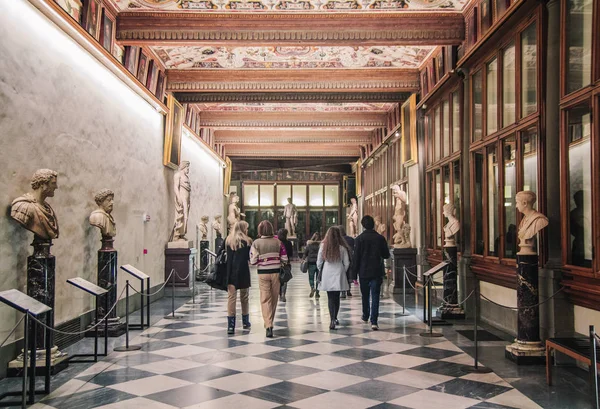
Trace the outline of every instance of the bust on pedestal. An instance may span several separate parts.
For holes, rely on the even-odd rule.
[[[438,309],[437,314],[441,319],[465,319],[464,308],[458,304],[458,299],[457,248],[455,240],[455,236],[460,229],[460,223],[456,216],[456,207],[452,204],[448,203],[443,205],[443,215],[448,219],[448,223],[444,227],[445,244],[443,250],[443,259],[451,262],[443,277],[443,297],[442,306]]]
[[[100,296],[97,298],[99,314],[99,318],[104,318],[106,314],[106,300],[108,297],[108,310],[117,302],[117,273],[118,271],[117,252],[113,247],[114,236],[116,236],[116,225],[113,216],[111,215],[114,204],[114,192],[109,189],[103,189],[95,195],[94,199],[98,208],[91,213],[89,217],[89,221],[90,225],[96,227],[100,230],[102,238],[102,245],[98,252],[97,285],[109,291],[106,295]],[[110,313],[108,317],[108,336],[113,337],[117,337],[121,335],[125,332],[125,326],[117,315],[115,307]],[[104,331],[104,326],[100,325],[98,329],[102,334]],[[88,332],[85,336],[94,336],[94,332]]]
[[[411,228],[409,224],[405,222],[407,210],[407,198],[406,193],[401,189],[399,185],[392,186],[392,194],[395,199],[393,221],[393,225],[395,232],[392,239],[394,243],[392,253],[394,257],[394,293],[402,292],[404,278],[406,281],[404,288],[410,288],[415,286],[417,269],[416,268],[416,261],[417,249],[413,248],[410,239]],[[404,271],[404,267],[406,267],[407,272],[405,277]]]
[[[53,309],[46,314],[50,314],[49,325],[54,327],[55,287],[55,258],[50,252],[52,240],[59,237],[59,228],[56,216],[52,208],[45,200],[49,197],[54,197],[54,193],[57,188],[57,172],[47,169],[40,169],[35,172],[31,181],[31,192],[15,199],[11,206],[11,217],[15,220],[24,228],[34,233],[33,246],[33,254],[27,258],[27,295]],[[52,373],[56,373],[68,366],[67,356],[55,347],[53,333],[32,322],[29,326],[37,325],[36,352],[40,360],[45,360],[45,349],[47,344],[52,345],[51,369]],[[17,359],[9,363],[9,376],[17,376],[23,368],[22,354]]]
[[[536,193],[529,191],[522,191],[516,194],[516,207],[523,215],[518,232],[520,250],[517,254],[517,305],[520,309],[518,311],[518,329],[517,338],[514,343],[506,347],[505,356],[520,365],[537,364],[545,364],[545,349],[540,339],[539,330],[539,305],[538,262],[538,256],[535,246],[537,233],[548,225],[548,218],[533,208],[536,200]]]
[[[215,232],[215,242],[214,253],[218,253],[219,248],[223,245],[222,230],[222,215],[215,215],[215,219],[212,224],[212,227]]]

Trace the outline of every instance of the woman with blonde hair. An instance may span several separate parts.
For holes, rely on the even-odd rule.
[[[317,265],[320,277],[318,289],[323,291],[327,291],[328,297],[328,307],[331,320],[329,328],[333,331],[339,323],[337,317],[340,306],[340,292],[349,291],[348,277],[347,273],[350,266],[350,250],[348,245],[344,239],[339,228],[335,226],[331,226],[328,230],[324,239],[319,248],[317,259]]]
[[[259,282],[261,308],[267,337],[273,338],[273,324],[280,288],[279,275],[281,264],[289,262],[286,249],[283,243],[274,236],[274,230],[272,224],[267,220],[262,220],[258,226],[258,233],[259,237],[252,244],[250,252],[250,263],[257,266],[257,270]]]
[[[228,324],[227,334],[234,334],[236,321],[236,306],[237,290],[240,290],[240,297],[242,312],[243,329],[250,329],[251,325],[249,318],[249,308],[248,297],[250,284],[250,271],[249,267],[251,239],[247,236],[248,228],[248,223],[244,221],[238,221],[234,225],[226,239],[225,243],[227,254],[227,279],[228,303],[227,307],[228,317],[227,316]]]

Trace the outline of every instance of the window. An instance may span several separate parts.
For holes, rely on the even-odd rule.
[[[497,120],[498,112],[498,77],[497,60],[495,59],[486,65],[486,104],[487,110],[486,115],[487,131],[487,135],[490,135],[494,133],[498,130],[498,124]]]
[[[503,192],[504,196],[503,200],[504,220],[504,258],[516,258],[517,248],[517,223],[516,204],[517,182],[516,159],[516,140],[515,136],[511,136],[503,140],[503,164],[504,176],[503,174],[504,187]]]
[[[523,157],[523,190],[529,190],[537,194],[538,190],[537,183],[538,185],[537,165],[538,161],[537,146],[537,128],[530,128],[523,132],[521,139],[521,150]]]
[[[597,36],[597,31],[593,27],[593,0],[567,0],[567,5],[566,24],[567,30],[563,30],[566,36],[566,62],[565,66],[566,74],[566,92],[567,94],[582,88],[591,83],[592,54],[592,36],[594,32]]]
[[[472,114],[473,112],[473,140],[476,141],[481,140],[482,136],[483,124],[483,83],[482,74],[481,70],[474,75],[472,79],[473,97],[472,99],[473,103]]]
[[[247,206],[258,206],[259,204],[259,186],[257,185],[246,185],[245,183],[244,188],[244,205]]]
[[[461,103],[458,91],[452,93],[452,143],[453,147],[452,151],[457,152],[461,150],[461,115],[460,117]]]
[[[325,186],[325,206],[338,206],[339,202],[339,187],[336,185],[327,185],[329,186]]]
[[[521,116],[525,117],[537,111],[537,27],[535,22],[524,30],[521,35],[521,93],[522,97],[521,112]]]
[[[474,153],[473,157],[474,161],[474,181],[473,185],[474,189],[474,202],[473,202],[475,213],[475,220],[472,221],[475,228],[475,237],[474,254],[484,255],[484,245],[483,228],[484,224],[483,213],[484,206],[483,199],[484,179],[483,167],[483,162],[484,154],[481,150]]]
[[[450,109],[448,100],[444,100],[443,103],[442,116],[443,114],[442,122],[443,132],[442,137],[443,147],[442,152],[442,156],[446,156],[450,154]]]
[[[277,205],[279,206],[283,206],[287,205],[288,201],[288,198],[291,198],[291,186],[289,185],[279,185],[278,183],[277,188]]]
[[[502,79],[503,101],[502,105],[503,109],[503,128],[514,123],[516,119],[516,83],[515,60],[515,46],[513,44],[504,49],[503,58],[502,60],[503,64]]]
[[[309,188],[309,202],[310,206],[323,206],[324,202],[323,197],[323,186],[321,185],[310,185]]]
[[[498,212],[498,165],[495,145],[487,148],[487,192],[488,214],[488,238],[488,256],[498,256],[499,246],[499,234],[498,223],[499,219]]]
[[[440,153],[441,141],[441,125],[440,108],[439,106],[435,109],[434,120],[434,136],[433,153],[434,161],[438,161],[441,157]]]
[[[274,204],[274,186],[272,185],[260,185],[260,206],[262,207],[269,206],[273,206]]]
[[[294,185],[292,188],[292,193],[293,203],[297,206],[306,206],[307,204],[307,189],[306,185]]]

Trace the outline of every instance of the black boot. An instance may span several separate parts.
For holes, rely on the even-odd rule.
[[[229,316],[227,317],[228,323],[227,334],[234,334],[235,330],[235,326],[236,318],[235,316],[229,317]]]
[[[270,327],[266,329],[266,337],[271,338],[273,338],[273,327]]]
[[[335,319],[332,319],[330,323],[329,329],[331,330],[335,330],[336,328],[336,324]]]
[[[244,314],[246,315],[242,315],[243,327],[243,329],[249,329],[251,328],[251,324],[249,320],[249,314]]]

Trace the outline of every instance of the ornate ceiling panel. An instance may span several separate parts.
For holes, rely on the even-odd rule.
[[[291,104],[269,103],[204,103],[200,104],[196,104],[200,111],[219,111],[264,112],[387,112],[393,108],[396,104],[390,103],[303,103]]]
[[[186,10],[200,12],[300,12],[371,12],[375,11],[379,12],[409,10],[461,10],[469,0],[113,0],[121,10]]]
[[[255,47],[213,47],[209,46],[201,47],[194,46],[180,47],[161,46],[152,48],[168,69],[342,69],[365,68],[417,68],[435,47],[397,46],[367,47],[333,47],[299,46]]]

